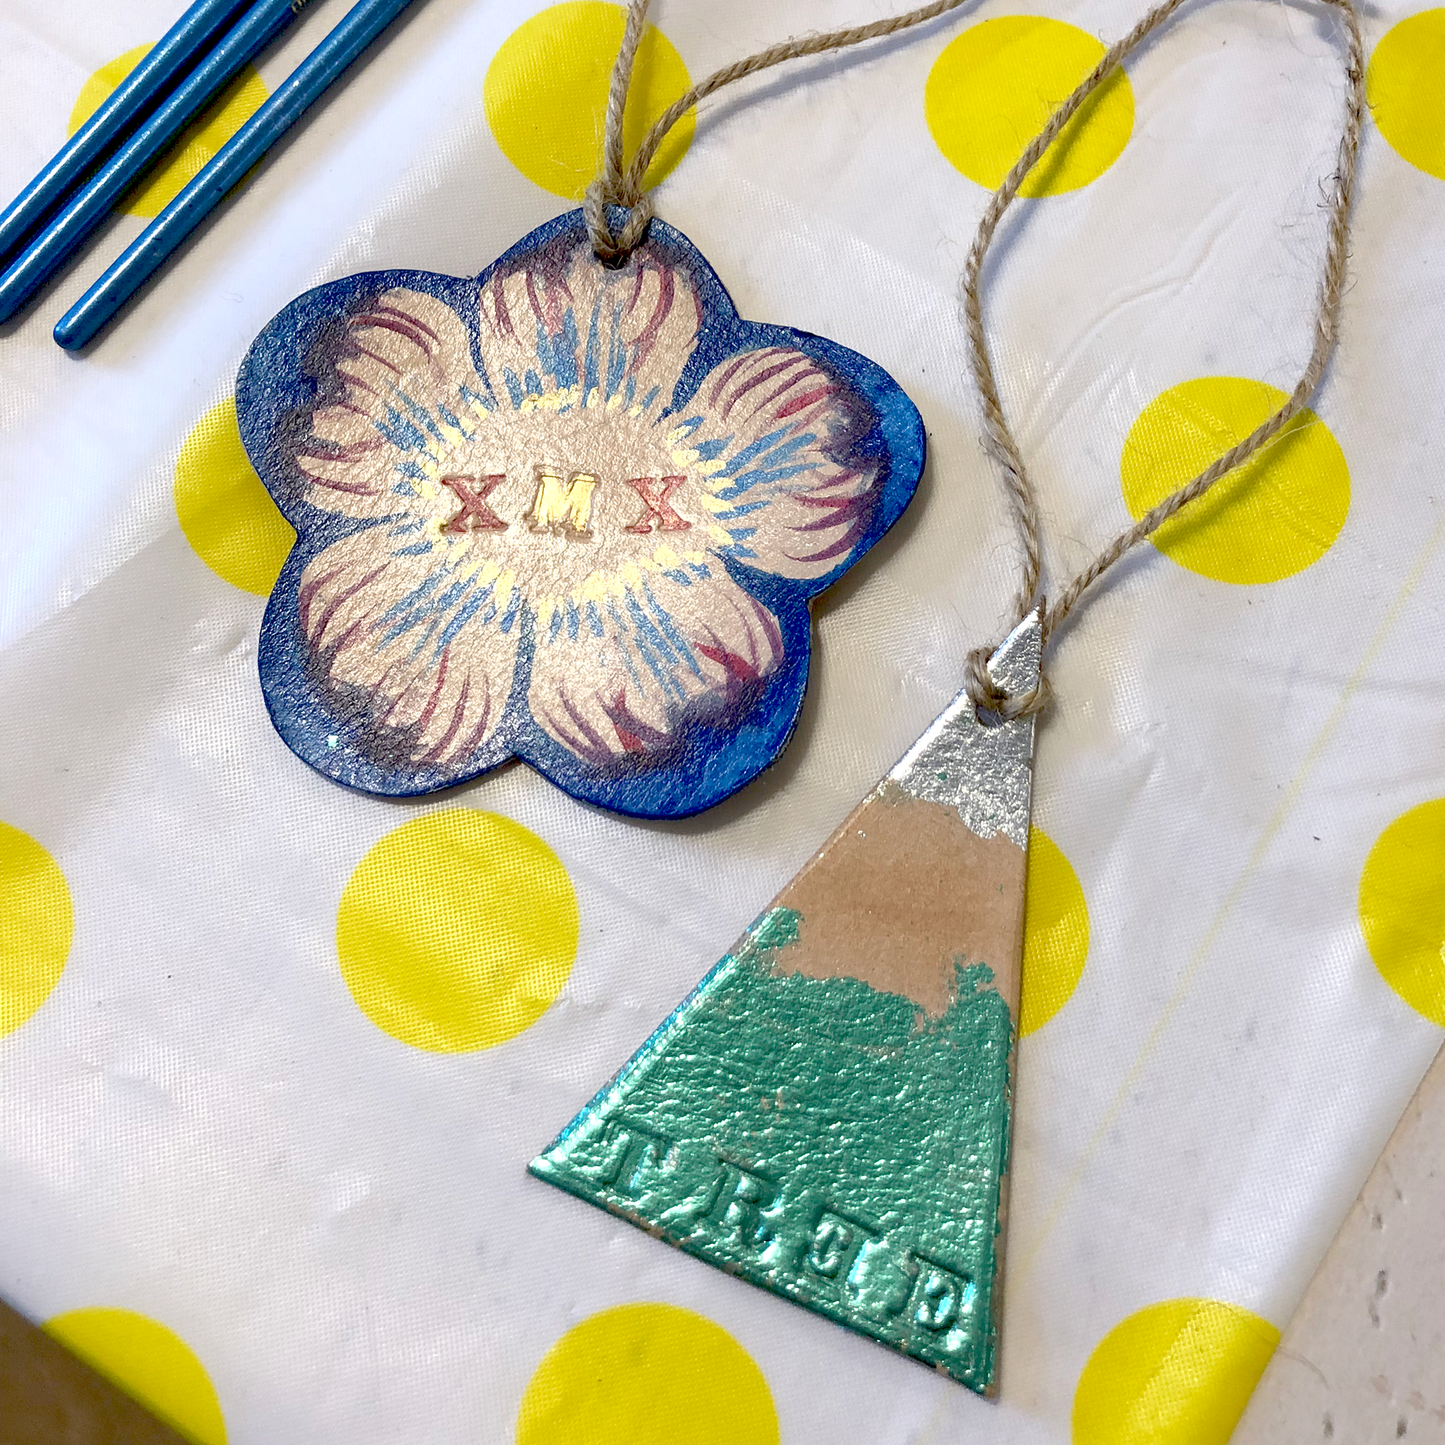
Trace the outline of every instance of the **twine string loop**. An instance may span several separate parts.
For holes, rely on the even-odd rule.
[[[623,121],[637,51],[645,32],[650,0],[630,0],[623,38],[612,73],[605,115],[602,171],[587,191],[582,210],[597,257],[610,262],[622,261],[641,240],[653,210],[643,181],[667,133],[698,103],[725,86],[788,61],[844,49],[903,31],[947,14],[970,0],[934,0],[905,13],[866,24],[787,39],[717,70],[689,88],[662,113],[645,134],[630,162],[624,168]],[[607,206],[629,207],[631,214],[619,233],[613,233],[607,214]]]
[[[1043,645],[1112,566],[1171,518],[1268,445],[1308,403],[1323,375],[1338,339],[1340,305],[1347,273],[1349,223],[1355,185],[1359,144],[1366,107],[1364,47],[1354,0],[1319,0],[1338,11],[1343,22],[1347,88],[1344,122],[1327,191],[1327,236],[1308,362],[1286,402],[1256,429],[1107,543],[1059,592],[1050,606],[1040,594],[1043,568],[1041,514],[1034,483],[1004,413],[992,365],[982,318],[981,281],[985,258],[1004,213],[1018,195],[1023,182],[1074,115],[1135,49],[1179,9],[1186,0],[1162,0],[1125,37],[1115,43],[1027,146],[987,205],[965,264],[962,286],[963,313],[971,369],[982,407],[985,449],[998,465],[1020,543],[1020,579],[1014,606],[1015,623],[1039,609]],[[967,686],[976,707],[1002,713],[987,683],[987,668],[969,665]],[[1046,705],[1049,689],[1040,686],[1016,715],[1035,714]]]
[[[985,449],[998,465],[1020,546],[1020,578],[1013,605],[1014,625],[1038,610],[1044,646],[1093,586],[1127,553],[1272,441],[1307,404],[1319,384],[1337,342],[1360,138],[1366,108],[1364,47],[1354,0],[1318,0],[1339,12],[1344,28],[1348,93],[1334,171],[1329,179],[1327,238],[1308,362],[1287,401],[1259,427],[1115,537],[1046,604],[1041,591],[1044,564],[1041,517],[1036,488],[1003,409],[982,320],[982,279],[985,259],[1000,222],[1027,178],[1069,122],[1140,44],[1171,18],[1186,0],[1161,0],[1106,54],[1028,144],[985,208],[963,270],[962,306],[970,368],[982,406]],[[645,33],[650,0],[630,0],[621,44],[609,83],[601,172],[586,192],[582,210],[595,253],[607,264],[620,263],[641,242],[654,210],[644,178],[666,135],[687,112],[720,88],[789,60],[835,51],[910,29],[956,9],[968,0],[935,0],[902,14],[863,25],[788,39],[716,71],[686,90],[653,122],[629,162],[624,153],[624,118],[638,49]],[[1007,696],[992,679],[986,666],[996,646],[976,648],[966,659],[966,687],[977,708],[1005,720],[1037,714],[1046,706],[1051,692],[1045,677],[1024,695]],[[619,207],[627,213],[617,232],[612,229]]]
[[[645,33],[650,0],[633,0],[627,10],[623,36],[611,75],[604,124],[601,172],[586,190],[583,203],[584,218],[596,255],[605,262],[616,263],[626,258],[640,241],[652,216],[652,202],[639,183],[633,179],[624,166],[624,119],[637,52]],[[610,207],[624,207],[629,213],[619,233],[613,233],[608,212]]]
[[[1033,687],[1022,693],[1010,694],[999,685],[990,672],[989,664],[996,650],[993,645],[982,645],[971,650],[966,657],[965,688],[979,713],[1006,722],[1036,714],[1046,706],[1051,695],[1051,686],[1043,671]]]

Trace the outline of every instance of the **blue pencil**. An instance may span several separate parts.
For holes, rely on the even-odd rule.
[[[14,315],[109,214],[114,205],[161,152],[243,66],[256,55],[293,19],[300,7],[294,0],[258,0],[221,42],[102,167],[0,277],[0,323]]]
[[[227,24],[246,7],[247,0],[197,0],[95,111],[89,119],[0,215],[0,262],[8,258],[44,219],[63,203],[71,191]]]
[[[307,111],[412,0],[360,0],[261,108],[60,320],[54,331],[54,340],[65,349],[79,350],[92,340],[282,135]]]

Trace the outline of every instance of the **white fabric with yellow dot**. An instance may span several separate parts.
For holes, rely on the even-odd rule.
[[[1372,104],[1341,350],[1313,410],[1128,564],[1059,642],[1055,709],[1039,737],[1000,1402],[990,1404],[535,1183],[523,1166],[654,1026],[956,690],[965,651],[997,631],[1010,591],[1012,547],[966,385],[955,281],[977,214],[1030,134],[1138,13],[1123,0],[1063,0],[1046,16],[989,1],[894,42],[772,74],[675,129],[655,164],[658,209],[711,257],[745,315],[815,329],[876,358],[918,402],[930,431],[931,470],[896,532],[818,608],[817,664],[801,729],[781,764],[735,799],[691,823],[638,825],[583,808],[518,766],[443,797],[401,804],[346,792],[310,773],[272,734],[254,674],[261,603],[293,538],[241,453],[229,384],[250,337],[299,289],[356,270],[400,265],[469,274],[580,195],[595,171],[602,103],[623,11],[600,0],[429,0],[283,149],[89,358],[77,363],[48,342],[53,316],[252,111],[345,7],[315,0],[291,36],[201,120],[79,269],[0,344],[0,1293],[198,1442],[833,1445],[941,1442],[1222,1445],[1299,1294],[1445,1027],[1445,527],[1436,421],[1445,345],[1445,12],[1389,3],[1366,18]],[[1066,570],[1271,412],[1304,356],[1341,83],[1323,12],[1234,1],[1186,13],[1092,101],[1031,181],[989,286],[999,374]],[[173,18],[171,0],[16,2],[0,18],[0,191],[14,192]],[[639,60],[635,133],[694,77],[780,36],[777,5],[660,3]],[[875,0],[798,0],[785,16],[800,31],[875,18]]]

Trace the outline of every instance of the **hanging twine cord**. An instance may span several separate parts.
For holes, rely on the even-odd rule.
[[[612,72],[604,121],[602,171],[585,192],[583,204],[584,219],[597,257],[610,262],[624,259],[639,243],[653,214],[650,198],[640,188],[630,187],[625,169],[623,122],[637,51],[645,33],[650,0],[632,0],[628,7],[622,41]],[[619,235],[613,236],[607,214],[608,206],[624,206],[631,212]]]
[[[1309,359],[1287,402],[1257,428],[1108,543],[1047,607],[1041,595],[1042,551],[1040,511],[1035,487],[1003,412],[983,326],[980,281],[985,257],[1000,221],[1025,180],[1066,125],[1131,52],[1172,16],[1185,0],[1164,0],[1111,48],[1029,144],[993,196],[981,220],[965,266],[962,292],[971,366],[982,404],[986,447],[1000,466],[1021,545],[1021,579],[1014,610],[1018,622],[1039,608],[1044,645],[1090,589],[1116,563],[1163,524],[1268,445],[1308,403],[1326,368],[1337,341],[1340,304],[1347,273],[1349,220],[1355,184],[1359,142],[1366,108],[1364,47],[1353,0],[1321,0],[1339,11],[1344,23],[1348,94],[1334,172],[1329,180],[1327,238]],[[1038,713],[1048,702],[1047,680],[1025,694],[1008,697],[990,677],[987,664],[997,645],[976,648],[968,657],[967,686],[975,705],[1007,719]]]
[[[875,39],[890,36],[939,17],[959,7],[968,0],[936,0],[908,12],[869,23],[828,32],[791,38],[718,70],[688,89],[659,116],[641,141],[630,163],[624,164],[623,124],[636,53],[644,35],[650,0],[630,0],[623,38],[612,74],[605,119],[602,171],[584,196],[583,213],[596,255],[611,263],[625,258],[640,242],[652,213],[651,199],[644,185],[644,177],[666,135],[689,110],[724,86],[788,61],[840,50]],[[630,213],[615,235],[608,218],[608,207],[623,207]]]
[[[1043,565],[1040,509],[1033,481],[1004,415],[983,326],[981,280],[985,258],[1003,215],[1028,177],[1069,122],[1140,44],[1170,19],[1186,0],[1162,0],[1124,37],[1113,45],[1028,145],[988,203],[965,264],[962,292],[970,364],[982,403],[986,447],[1000,467],[1021,547],[1021,579],[1015,602],[1016,622],[1039,610],[1043,645],[1110,568],[1163,524],[1268,445],[1308,403],[1323,376],[1337,341],[1340,304],[1347,273],[1349,223],[1355,185],[1359,143],[1366,107],[1364,47],[1354,0],[1320,0],[1338,11],[1344,23],[1348,91],[1335,168],[1329,180],[1327,239],[1309,360],[1287,401],[1255,430],[1118,535],[1047,606],[1040,591]],[[623,127],[636,54],[645,33],[650,0],[630,0],[622,41],[612,74],[605,120],[602,172],[585,193],[583,212],[595,253],[608,263],[624,259],[640,242],[654,211],[643,179],[665,136],[690,109],[722,87],[786,61],[834,51],[903,31],[948,13],[966,0],[937,0],[906,13],[867,24],[789,39],[712,73],[680,96],[650,127],[629,163],[624,156]],[[1038,713],[1046,706],[1051,692],[1045,676],[1026,694],[1010,696],[999,687],[987,669],[997,643],[974,649],[967,657],[966,686],[976,706],[1007,720]],[[615,235],[608,211],[617,206],[628,214]]]

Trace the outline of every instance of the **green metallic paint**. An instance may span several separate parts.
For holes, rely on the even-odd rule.
[[[986,962],[959,960],[957,997],[942,1017],[930,1018],[912,1001],[848,977],[818,979],[787,971],[786,949],[797,941],[800,914],[782,907],[771,909],[532,1166],[534,1175],[625,1218],[674,1245],[937,1368],[979,1392],[992,1393],[996,1334],[995,1276],[1001,1199],[1009,1133],[1012,1021]]]

